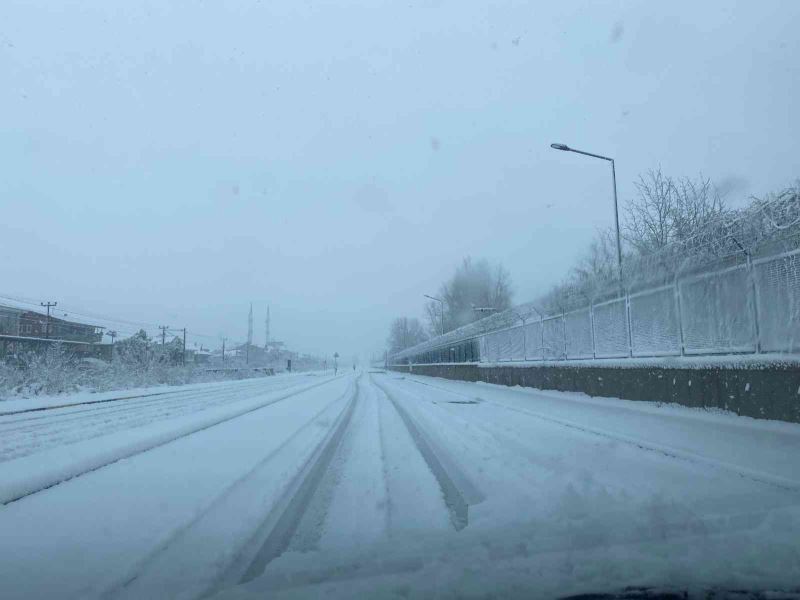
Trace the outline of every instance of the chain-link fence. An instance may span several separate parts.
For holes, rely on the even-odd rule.
[[[629,335],[626,298],[620,298],[593,305],[594,335],[596,358],[619,358],[628,356],[630,352],[630,339]]]
[[[800,351],[800,249],[781,254],[757,258],[746,255],[746,262],[716,270],[677,277],[670,284],[632,292],[560,315],[542,315],[537,319],[509,326],[507,322],[495,321],[500,326],[489,332],[486,322],[482,333],[470,331],[469,335],[459,336],[456,330],[449,333],[448,345],[457,344],[460,340],[479,339],[482,362],[640,357],[776,352],[792,353]],[[418,353],[411,349],[397,356],[413,363]],[[435,348],[436,338],[425,344]]]
[[[765,351],[779,351],[796,352],[800,346],[800,252],[793,252],[775,257],[753,261],[753,268],[757,322],[761,349]]]

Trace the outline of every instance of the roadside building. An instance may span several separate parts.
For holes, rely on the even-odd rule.
[[[25,311],[20,316],[20,326],[19,335],[25,337],[43,338],[90,343],[98,343],[102,342],[103,327],[66,320],[31,311]]]
[[[63,319],[33,311],[7,306],[0,305],[0,359],[31,351],[40,351],[54,343],[61,343],[72,352],[76,354],[111,360],[111,345],[102,343],[103,327]]]
[[[25,311],[17,308],[0,305],[0,335],[5,335],[18,336],[21,334],[20,329],[20,317]]]

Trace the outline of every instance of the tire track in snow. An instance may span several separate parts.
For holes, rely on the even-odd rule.
[[[532,411],[508,406],[498,402],[481,398],[477,398],[480,402],[509,411],[525,415],[542,421],[552,425],[608,439],[649,452],[653,452],[672,459],[707,466],[717,470],[781,490],[795,493],[800,492],[800,482],[707,457],[695,453],[641,440],[633,437],[594,428],[570,421],[556,418]],[[447,393],[475,400],[475,396],[451,390],[412,378],[402,378],[405,380],[436,389]]]
[[[113,598],[126,593],[165,553],[173,549],[192,529],[197,527],[214,509],[219,509],[234,492],[244,487],[252,480],[283,451],[292,444],[323,416],[333,406],[352,393],[350,387],[344,393],[325,405],[277,447],[261,459],[247,471],[219,492],[204,509],[200,511],[188,521],[169,532],[148,554],[143,557],[122,577],[114,584],[108,587],[101,594],[101,598]],[[327,436],[319,443],[324,443]]]
[[[382,407],[379,403],[376,407],[378,415],[378,436],[382,469],[382,474],[385,487],[384,493],[386,498],[385,521],[385,527],[387,535],[391,535],[393,528],[393,520],[394,504],[391,497],[389,482],[390,479],[388,467],[388,460],[385,425]],[[370,373],[369,381],[373,389],[377,389]]]
[[[482,496],[477,490],[469,489],[470,494],[460,488],[472,488],[465,475],[458,470],[454,462],[446,454],[417,424],[413,418],[383,385],[374,380],[375,385],[380,389],[391,403],[403,422],[418,450],[436,479],[442,491],[445,503],[449,509],[452,526],[458,531],[467,526],[469,522],[469,505],[482,501]]]
[[[275,393],[302,384],[302,382],[270,384],[261,383],[229,388],[216,386],[210,390],[197,389],[183,392],[180,396],[173,395],[142,401],[95,407],[53,415],[50,414],[7,422],[0,419],[0,464],[49,450],[55,447],[68,445],[119,433],[167,420],[185,417],[207,410],[265,394]]]
[[[372,542],[380,544],[406,535],[414,537],[421,525],[423,532],[460,530],[452,522],[441,488],[402,418],[386,395],[371,378],[362,376],[358,380],[359,387],[349,422],[337,424],[343,428],[342,438],[328,456],[328,463],[324,471],[313,479],[316,487],[310,497],[299,498],[298,492],[288,492],[292,502],[305,503],[302,514],[294,514],[296,526],[291,534],[284,531],[282,543],[271,548],[269,561],[262,560],[252,571],[241,576],[229,573],[205,596],[217,592],[225,585],[236,585],[257,577],[259,582],[270,581],[279,589],[292,585],[296,575],[287,574],[284,563],[276,564],[274,570],[268,567],[286,553],[322,550],[323,556],[336,551],[336,546],[324,550],[310,547],[316,544],[325,544],[343,536],[351,542],[356,538],[369,547]],[[354,524],[337,522],[336,504],[352,501],[352,494],[370,479],[380,479],[385,505],[381,522],[383,534],[375,538],[374,520],[363,514],[355,530],[349,528]],[[382,575],[409,572],[408,561],[381,563],[370,568],[370,575]],[[380,468],[373,461],[371,473],[363,472],[364,477],[352,477],[364,467],[363,453],[379,452]],[[326,579],[344,581],[365,575],[355,568],[324,575]],[[383,436],[394,429],[400,436],[391,443]],[[432,504],[414,502],[421,499],[420,492],[431,497]],[[422,479],[429,488],[423,491],[418,487]],[[365,428],[378,427],[371,435]],[[436,510],[420,514],[434,506]],[[273,522],[281,517],[270,515]],[[411,570],[419,568],[415,561]]]
[[[15,419],[0,419],[0,432],[5,433],[13,431],[29,431],[57,424],[79,420],[95,416],[112,415],[120,413],[132,412],[172,402],[193,401],[217,394],[228,394],[241,392],[262,388],[266,390],[275,389],[270,386],[263,386],[264,382],[257,384],[250,383],[246,386],[237,386],[232,390],[224,386],[220,386],[209,389],[193,389],[154,398],[148,396],[119,398],[97,401],[98,406],[68,410],[73,406],[82,406],[78,404],[56,407],[67,412],[51,414],[47,413]],[[123,404],[106,404],[111,402],[120,402]],[[134,398],[145,398],[134,402]]]
[[[362,376],[357,379],[358,394],[352,417],[331,461],[286,551],[291,552],[318,551],[324,553],[346,546],[354,545],[366,545],[386,537],[388,532],[386,517],[388,497],[385,473],[386,467],[382,460],[379,435],[380,427],[374,388],[368,384],[368,378]]]
[[[314,537],[313,527],[336,526],[336,522],[326,521],[331,500],[341,485],[359,485],[357,478],[343,482],[338,478],[354,458],[353,452],[364,451],[363,438],[359,438],[360,446],[351,446],[345,456],[345,446],[364,433],[361,427],[384,427],[380,411],[382,407],[392,411],[392,418],[398,419],[396,426],[409,438],[406,444],[411,451],[420,453],[420,468],[425,468],[419,444],[398,410],[370,378],[366,388],[363,376],[356,381],[355,390],[350,389],[309,420],[305,428],[319,418],[322,413],[351,393],[350,399],[326,434],[317,445],[251,537],[241,545],[238,554],[205,591],[204,598],[226,587],[246,582],[261,575],[269,564],[296,545],[301,535]],[[278,449],[218,495],[203,512],[175,531],[125,575],[103,597],[135,597],[154,582],[147,580],[149,569],[161,561],[160,570],[168,563],[161,558],[190,547],[192,531],[203,526],[203,522],[211,511],[225,511],[225,501],[236,489],[244,490],[278,451]],[[384,481],[386,498],[389,499],[386,456],[380,431],[374,437],[380,448],[380,478]],[[386,505],[384,528],[386,537],[391,536],[390,500]],[[414,497],[414,488],[395,490],[404,501]],[[371,416],[377,417],[377,424],[370,419],[360,421],[355,417],[371,415],[365,402],[375,402]],[[446,516],[450,511],[439,495],[437,502],[442,502],[442,527],[446,522]],[[465,501],[462,525],[451,523],[457,531],[467,524]],[[439,481],[432,476],[429,484],[435,486]],[[311,512],[321,510],[322,518]],[[186,597],[197,597],[189,592]],[[290,444],[288,439],[281,448]],[[278,571],[272,575],[281,577]]]
[[[296,383],[287,385],[238,387],[233,390],[217,389],[199,392],[189,396],[177,398],[171,396],[129,406],[114,406],[107,409],[85,409],[86,414],[76,415],[72,412],[41,422],[7,428],[0,427],[3,448],[0,452],[0,463],[22,457],[56,446],[69,444],[147,425],[156,421],[181,417],[232,401],[247,400],[249,395],[257,395],[276,392],[296,386]]]
[[[30,480],[26,475],[10,481],[8,477],[3,486],[0,486],[0,505],[6,505],[23,499],[68,481],[109,466],[121,460],[129,458],[248,414],[285,400],[311,389],[324,385],[337,378],[333,378],[307,386],[262,403],[219,416],[200,418],[193,424],[176,427],[174,431],[153,436],[112,451],[99,454],[84,461],[82,466],[66,467],[55,475],[43,475]],[[10,461],[4,464],[11,464],[16,461]],[[23,461],[30,457],[23,457]]]
[[[333,459],[351,420],[359,394],[357,383],[354,392],[347,406],[328,435],[320,444],[277,505],[247,545],[258,548],[247,561],[244,570],[238,578],[239,583],[247,582],[261,574],[269,563],[283,553],[288,547],[321,482]],[[234,565],[231,572],[225,579],[237,574],[239,565]],[[240,563],[246,562],[240,559]]]
[[[100,405],[108,403],[169,395],[173,396],[190,394],[202,391],[196,388],[185,390],[172,390],[134,395],[129,395],[117,397],[69,403],[28,408],[11,411],[0,412],[0,417],[5,417],[23,414],[36,413],[89,405]],[[221,388],[225,387],[230,382],[213,382],[219,384],[215,387]],[[35,417],[29,417],[30,419],[43,418],[40,416]],[[246,380],[241,383],[253,383]]]

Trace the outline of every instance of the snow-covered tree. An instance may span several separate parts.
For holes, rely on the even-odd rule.
[[[622,216],[623,246],[623,286],[627,288],[672,280],[675,276],[693,269],[708,268],[722,260],[741,260],[762,250],[772,252],[796,248],[800,243],[800,181],[759,198],[751,197],[749,205],[735,210],[727,207],[722,197],[708,178],[673,178],[665,175],[658,169],[641,176],[636,184],[637,196],[625,205]],[[584,256],[562,281],[538,300],[541,307],[552,314],[586,306],[589,300],[619,293],[614,233],[609,229],[599,231]]]
[[[487,259],[474,260],[467,256],[457,268],[453,276],[442,285],[439,293],[444,303],[444,331],[449,331],[483,317],[484,313],[476,312],[474,308],[490,308],[500,312],[510,307],[513,294],[510,274],[501,264],[491,265]],[[441,308],[439,302],[431,301],[425,307],[430,332],[435,335],[439,335],[442,325]]]
[[[428,337],[421,322],[416,318],[400,317],[393,320],[390,327],[389,337],[387,343],[390,354],[398,352],[427,340]]]
[[[145,365],[152,359],[152,340],[143,329],[135,334],[116,343],[114,347],[115,354],[117,359],[124,363],[134,363],[140,365]]]
[[[625,205],[622,229],[625,239],[636,252],[643,255],[656,252],[674,243],[688,240],[713,223],[718,222],[729,213],[724,201],[709,179],[701,176],[696,179],[665,176],[660,169],[649,171],[634,183],[638,194]]]

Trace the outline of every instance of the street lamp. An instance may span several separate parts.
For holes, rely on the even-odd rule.
[[[617,255],[618,269],[618,275],[620,283],[622,282],[622,259],[618,208],[617,191],[614,159],[600,155],[578,150],[570,147],[564,144],[553,143],[549,146],[556,150],[572,152],[604,160],[611,162],[614,199]]]
[[[442,299],[425,294],[422,295],[429,299],[439,302],[441,307],[441,335],[444,335],[444,302]]]

